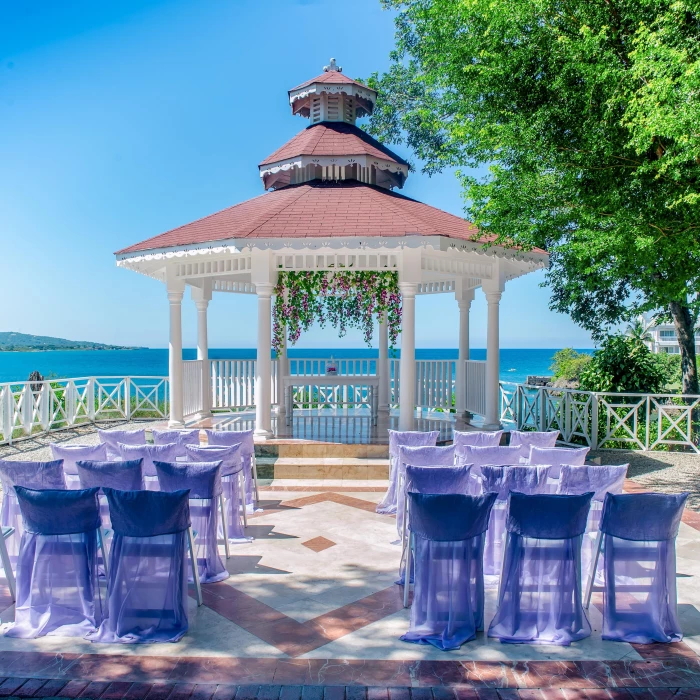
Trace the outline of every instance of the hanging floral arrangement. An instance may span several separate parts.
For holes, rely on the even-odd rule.
[[[295,344],[303,331],[308,330],[317,321],[322,328],[328,324],[336,329],[340,337],[344,336],[349,328],[362,329],[366,343],[370,346],[376,319],[381,322],[383,312],[387,312],[389,344],[393,347],[400,331],[401,315],[401,297],[398,287],[398,274],[392,271],[372,272],[348,271],[318,272],[286,272],[279,272],[273,316],[273,348],[276,353],[280,352],[284,344],[285,334],[290,344]]]

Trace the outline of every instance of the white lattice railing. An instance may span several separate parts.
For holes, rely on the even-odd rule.
[[[486,361],[481,361],[467,360],[466,365],[465,377],[466,385],[466,392],[465,409],[470,413],[477,415],[484,416],[486,409]]]
[[[546,387],[537,387],[501,382],[501,420],[514,422],[518,429],[559,430],[563,443],[588,445],[594,449],[630,449],[647,451],[672,447],[680,447],[700,453],[698,445],[698,421],[700,417],[700,396],[690,395],[594,392]]]
[[[203,360],[183,361],[183,414],[185,417],[194,415],[203,409],[202,400]]]
[[[7,443],[17,438],[43,432],[61,429],[96,420],[127,420],[143,418],[165,419],[169,413],[168,377],[88,377],[64,379],[0,384],[0,443]]]

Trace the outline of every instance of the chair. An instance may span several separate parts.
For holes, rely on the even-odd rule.
[[[519,447],[497,446],[492,447],[484,446],[474,446],[467,445],[459,447],[456,454],[456,460],[458,464],[467,463],[473,464],[476,468],[484,465],[497,466],[514,466],[520,463],[521,452]],[[478,468],[474,473],[478,473]]]
[[[683,636],[677,615],[676,561],[675,544],[688,492],[677,494],[648,493],[632,494],[606,494],[592,570],[596,568],[601,546],[603,551],[604,593],[602,639],[644,644],[658,642],[666,643],[680,641]],[[590,605],[594,581],[593,576],[589,576],[586,594],[586,608]]]
[[[186,446],[189,461],[196,462],[205,462],[222,461],[221,480],[223,496],[225,503],[225,519],[222,515],[222,534],[224,523],[227,527],[228,541],[239,543],[250,542],[253,538],[246,537],[247,517],[245,499],[245,489],[243,469],[243,461],[240,455],[242,444],[229,446]]]
[[[99,496],[101,518],[104,538],[106,529],[111,529],[111,521],[107,499],[103,489],[109,488],[127,491],[144,490],[143,459],[137,459],[129,461],[94,461],[82,460],[77,462],[77,468],[81,489],[96,488],[100,489]]]
[[[232,446],[241,443],[241,455],[244,465],[244,475],[246,494],[246,507],[256,508],[259,500],[259,491],[256,460],[255,455],[254,430],[240,431],[226,431],[206,430],[207,444],[211,446]]]
[[[439,495],[410,492],[410,517],[411,545],[415,553],[415,588],[408,631],[400,640],[420,644],[430,644],[442,650],[455,649],[476,636],[477,631],[483,629],[484,615],[484,597],[483,557],[484,537],[495,495],[491,494],[477,497],[458,494]]]
[[[189,510],[189,489],[171,493],[147,491],[123,491],[104,488],[109,505],[114,535],[111,548],[108,582],[108,597],[104,620],[96,632],[88,636],[91,641],[99,643],[144,643],[177,641],[188,631],[187,553],[189,549],[198,606],[202,603]]]
[[[143,466],[144,484],[146,490],[158,490],[159,486],[154,461],[175,462],[178,457],[185,456],[186,452],[184,448],[175,443],[171,443],[160,445],[144,444],[140,445],[131,445],[119,443],[118,447],[119,451],[119,459],[126,461],[132,461],[138,459],[143,459]]]
[[[530,448],[529,456],[525,461],[526,464],[535,465],[548,465],[552,467],[550,475],[553,479],[559,479],[562,465],[583,466],[590,447],[574,448],[558,447],[546,448],[542,448],[534,446]]]
[[[34,490],[16,486],[15,491],[24,521],[24,527],[17,567],[17,600],[15,608],[15,624],[5,633],[8,637],[31,638],[46,636],[82,637],[95,630],[102,620],[102,604],[97,578],[97,552],[100,524],[97,489],[73,490]]]
[[[531,447],[550,448],[555,446],[560,433],[558,430],[540,432],[534,431],[520,431],[514,430],[509,433],[510,440],[509,445],[515,447],[519,447],[523,448],[523,456],[527,458]]]
[[[435,446],[439,437],[439,431],[422,432],[418,431],[399,431],[389,430],[389,455],[390,465],[389,486],[385,495],[381,502],[377,505],[376,512],[382,514],[393,514],[397,512],[398,504],[398,459],[400,446]]]
[[[152,433],[154,444],[158,445],[175,443],[183,447],[190,445],[200,445],[200,429],[186,430],[162,430],[152,429]]]
[[[454,431],[453,444],[457,449],[466,446],[483,446],[490,447],[499,446],[503,431]]]
[[[551,488],[548,483],[549,466],[534,466],[503,467],[483,466],[481,470],[482,493],[489,493],[493,492],[497,494],[495,504],[491,511],[489,526],[486,537],[484,561],[484,570],[486,575],[500,575],[502,567],[506,512],[508,499],[511,491],[515,491],[528,494],[536,494],[547,493]]]
[[[0,462],[0,481],[2,485],[2,506],[0,512],[0,522],[4,532],[6,528],[12,528],[14,534],[8,535],[7,550],[11,560],[15,559],[19,551],[19,545],[23,529],[23,522],[14,486],[21,486],[26,488],[40,490],[45,489],[66,490],[66,483],[63,470],[63,460],[57,460],[45,462],[15,461],[4,460]]]
[[[423,467],[455,466],[455,446],[399,446],[398,463],[397,510],[396,515],[397,529],[399,537],[403,537],[404,531],[404,514],[406,510],[408,497],[405,487],[405,471],[407,465]]]
[[[51,446],[52,455],[54,460],[63,460],[63,469],[66,481],[67,488],[72,489],[77,489],[81,488],[76,463],[79,460],[86,460],[107,461],[107,448],[105,444],[91,445],[59,445],[51,442]]]
[[[406,500],[410,492],[429,494],[458,494],[465,495],[469,493],[470,483],[469,466],[413,466],[409,465],[405,467],[406,475]],[[402,535],[402,553],[400,563],[398,585],[404,585],[405,579],[405,565],[410,566],[410,554],[408,546],[408,525],[409,517],[408,506],[406,506]],[[408,585],[404,591],[404,607],[408,606]]]
[[[145,429],[129,430],[106,430],[98,429],[98,435],[101,442],[107,446],[107,459],[112,460],[120,459],[120,452],[118,446],[119,444],[136,445],[141,445],[146,444]]]
[[[591,635],[591,628],[583,607],[581,584],[581,540],[585,529],[592,493],[568,496],[562,495],[529,495],[512,492],[509,498],[505,552],[498,598],[498,608],[488,630],[488,636],[499,639],[502,643],[526,643],[565,646]]]
[[[226,558],[230,558],[225,509],[220,478],[221,462],[174,463],[155,461],[161,491],[175,492],[187,487],[190,491],[190,516],[195,538],[196,557],[201,583],[212,583],[227,579],[229,574],[218,553],[218,515],[220,509],[223,526]]]

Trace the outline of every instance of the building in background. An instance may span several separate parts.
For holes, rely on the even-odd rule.
[[[652,338],[648,343],[652,351],[656,353],[680,354],[680,349],[675,329],[673,324],[660,324],[647,329]],[[696,353],[700,353],[700,331],[696,329],[695,337],[696,341]]]

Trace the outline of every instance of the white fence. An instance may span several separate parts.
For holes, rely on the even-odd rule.
[[[486,361],[466,361],[466,398],[465,407],[468,412],[476,415],[485,416],[486,406]]]
[[[0,444],[8,443],[17,438],[43,432],[62,429],[93,421],[144,419],[150,418],[157,419],[167,418],[169,412],[168,377],[87,377],[29,382],[0,384]]]
[[[700,413],[700,396],[688,395],[593,392],[545,387],[530,387],[525,385],[501,382],[501,420],[514,422],[518,429],[559,430],[563,443],[587,445],[594,449],[666,450],[680,447],[700,453],[698,446],[698,417]]]
[[[202,392],[203,370],[203,360],[183,361],[183,415],[187,417],[195,414],[202,410]]]

